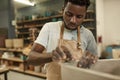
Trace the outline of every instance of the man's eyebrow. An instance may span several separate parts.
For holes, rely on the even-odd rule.
[[[71,13],[73,12],[70,12],[68,9],[66,12]]]

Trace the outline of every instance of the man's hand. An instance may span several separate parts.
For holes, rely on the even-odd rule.
[[[98,58],[98,57],[89,52],[85,52],[87,53],[83,56],[82,57],[78,62],[77,67],[84,68],[90,68],[91,65],[96,63]]]
[[[72,56],[69,50],[67,50],[69,49],[64,46],[60,46],[62,47],[57,47],[54,51],[53,49],[52,56],[53,61],[68,61],[72,60]]]

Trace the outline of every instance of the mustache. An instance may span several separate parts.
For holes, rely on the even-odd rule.
[[[80,26],[78,24],[72,23],[70,23],[72,22],[68,23],[68,25],[76,26]]]
[[[65,26],[70,25],[75,26],[79,26],[79,24],[73,23],[71,22],[65,23],[64,19],[63,22]]]

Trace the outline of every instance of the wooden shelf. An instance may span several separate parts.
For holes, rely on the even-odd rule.
[[[34,72],[35,71],[26,70],[20,69],[19,66],[11,65],[12,66],[8,66],[4,68],[12,71],[14,71],[19,72],[25,74],[38,77],[46,79],[46,74]],[[19,57],[7,58],[3,58],[1,57],[0,59],[2,60],[13,61],[14,62],[18,62],[20,65],[21,63],[24,64],[24,60],[20,59]],[[22,49],[10,49],[4,48],[0,48],[1,51],[7,51],[18,52],[22,52]],[[2,67],[2,69],[3,69],[3,68]]]
[[[4,70],[8,70],[18,72],[20,73],[29,75],[38,77],[46,79],[46,74],[42,73],[38,73],[33,71],[28,70],[24,71],[24,70],[19,68],[15,66],[8,66],[10,67],[2,68]]]
[[[91,30],[95,30],[95,28],[93,27],[86,27]]]
[[[5,68],[8,68],[10,70],[15,70],[20,72],[24,72],[24,70],[19,68],[18,66],[8,66]]]
[[[22,35],[26,34],[30,34],[30,32],[16,32],[16,34]]]
[[[94,21],[94,19],[84,19],[84,22],[87,22]]]
[[[41,25],[36,25],[28,26],[30,25],[26,26],[19,26],[15,28],[17,29],[21,29],[30,28],[34,28],[39,27],[37,28],[41,27],[40,28],[45,24],[39,24]]]
[[[21,63],[25,62],[19,58],[15,57],[11,58],[0,58],[0,59],[12,61],[17,62],[23,62]]]
[[[57,16],[53,16],[42,18],[41,18],[34,20],[29,20],[18,22],[16,23],[19,24],[23,24],[24,23],[37,21],[48,19],[59,17],[62,17],[62,15],[55,15]],[[86,22],[87,21],[94,21],[94,19],[85,19],[84,21]],[[89,12],[93,12],[91,11],[93,10],[89,11]],[[42,25],[43,25],[43,24],[42,23]]]
[[[17,52],[22,52],[22,49],[14,49],[4,48],[0,48],[0,51],[6,51]]]
[[[39,18],[34,20],[26,20],[18,22],[16,23],[19,24],[20,24],[32,22],[43,20],[52,19],[50,18],[55,18],[62,17],[62,14],[57,15],[48,17]]]
[[[87,13],[95,13],[95,11],[93,10],[87,10]]]
[[[25,70],[25,73],[31,74],[32,75],[41,77],[46,78],[46,74],[34,72],[35,71]]]

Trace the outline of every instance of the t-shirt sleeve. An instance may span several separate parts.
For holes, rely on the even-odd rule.
[[[45,24],[42,28],[38,36],[34,42],[42,45],[46,48],[47,46],[49,35],[49,25],[47,24]]]
[[[91,52],[93,54],[97,56],[98,52],[97,51],[97,45],[94,37],[91,31],[88,37],[88,41],[89,39],[88,43],[87,50]]]

